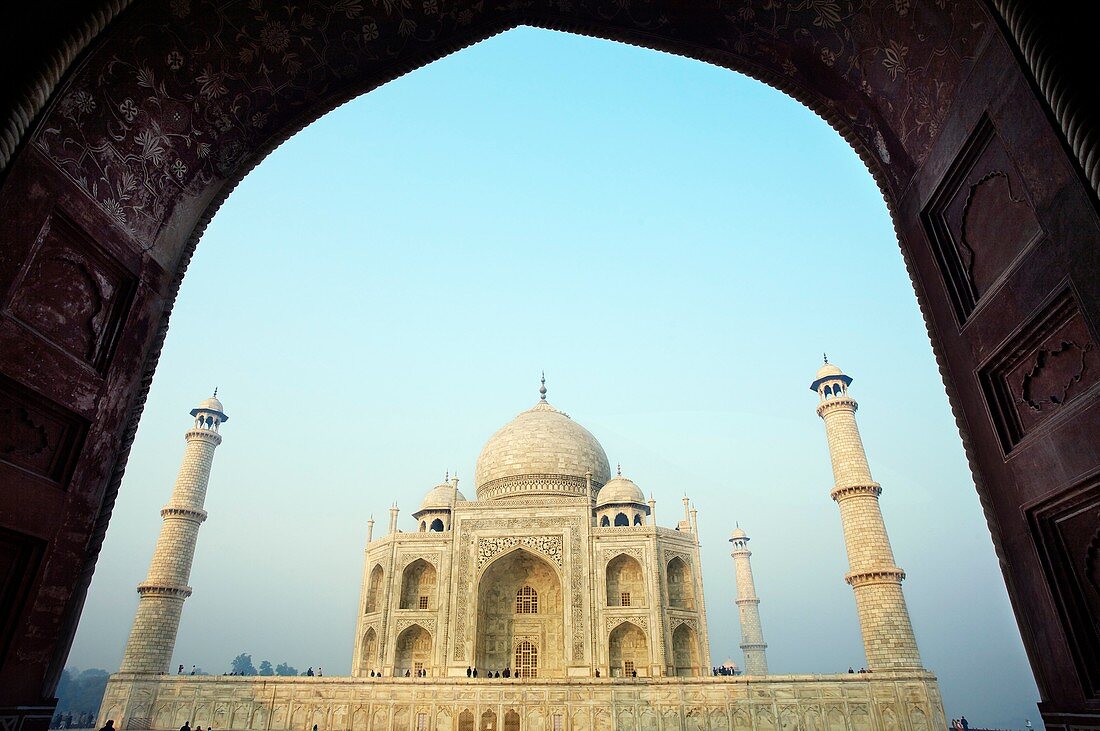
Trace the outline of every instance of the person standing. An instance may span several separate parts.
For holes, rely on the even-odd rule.
[[[99,731],[115,731],[114,727],[114,723],[113,719],[108,719],[105,724]]]
[[[191,731],[191,727],[190,726],[189,721],[185,721],[184,725],[180,728],[180,731]]]
[[[473,677],[472,676],[472,667],[468,666],[466,672],[466,676],[469,678]]]
[[[969,725],[968,721],[964,715],[960,719],[960,723],[964,731],[969,731]]]

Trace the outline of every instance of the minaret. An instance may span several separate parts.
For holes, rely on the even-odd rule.
[[[369,518],[367,522],[367,528],[366,543],[368,544],[372,542],[373,538],[373,531],[375,522],[372,514]]]
[[[170,500],[161,511],[162,525],[146,580],[138,586],[139,604],[119,672],[150,673],[168,673],[184,601],[192,592],[188,582],[199,528],[208,515],[203,509],[215,450],[222,440],[219,430],[220,424],[229,420],[216,396],[207,399],[189,413],[195,418],[194,426],[185,433],[186,444],[184,456]]]
[[[737,591],[736,603],[739,611],[742,641],[740,646],[744,653],[745,661],[745,675],[768,675],[768,668],[765,651],[767,646],[764,640],[759,612],[759,599],[756,593],[753,575],[750,562],[751,553],[747,546],[749,539],[744,530],[737,527],[733,532],[730,541],[734,546],[731,555],[734,561]]]
[[[854,591],[869,670],[921,668],[921,662],[901,585],[906,573],[896,566],[879,505],[880,485],[873,481],[855,418],[858,405],[847,392],[852,379],[826,360],[810,387],[821,397],[816,413],[824,420],[835,484],[830,496],[839,504],[850,571],[844,578]]]
[[[389,533],[390,535],[397,533],[399,507],[395,501],[391,506],[390,510]]]

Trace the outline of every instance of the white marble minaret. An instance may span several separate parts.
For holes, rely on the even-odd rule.
[[[194,426],[186,432],[186,446],[183,460],[169,503],[161,510],[162,526],[146,580],[138,586],[139,605],[119,672],[151,673],[168,673],[184,601],[192,592],[188,583],[199,527],[208,515],[203,509],[215,448],[223,441],[219,431],[220,424],[229,420],[216,396],[207,399],[189,413],[195,417]]]
[[[896,566],[879,505],[881,486],[872,479],[855,416],[858,406],[847,390],[852,379],[826,360],[810,387],[819,394],[818,415],[824,420],[835,484],[831,494],[840,509],[850,571],[844,578],[854,591],[869,670],[914,669],[922,666],[901,585],[906,573]]]
[[[768,675],[768,667],[765,651],[767,646],[764,640],[759,611],[759,599],[756,593],[750,559],[751,553],[747,546],[749,539],[745,531],[737,527],[734,531],[730,540],[733,548],[731,555],[734,560],[737,591],[736,603],[738,607],[742,638],[741,647],[744,653],[745,661],[744,671],[746,675]]]

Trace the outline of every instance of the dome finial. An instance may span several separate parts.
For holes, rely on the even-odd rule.
[[[218,387],[215,387],[213,394],[214,399],[215,398],[217,397]]]
[[[445,478],[444,482],[449,484],[450,478],[450,473],[448,469],[445,473]]]
[[[545,385],[546,381],[545,376],[545,371],[543,371],[541,377],[541,383],[539,391],[541,401],[546,401],[547,390]]]
[[[622,474],[621,471],[621,463],[617,463],[617,476],[620,476],[620,478]]]
[[[823,353],[823,359],[825,364],[828,364],[828,358],[826,353]]]

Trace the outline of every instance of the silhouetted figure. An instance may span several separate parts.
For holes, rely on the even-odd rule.
[[[178,666],[178,670],[177,675],[182,675],[184,670],[184,666],[185,665],[181,664]]]
[[[510,668],[505,668],[503,675],[504,678],[509,678],[511,677],[511,673]]]
[[[478,676],[478,671],[476,667],[474,669],[473,667],[473,672],[472,674],[474,678],[477,678]]]
[[[969,727],[969,723],[965,716],[960,717],[960,723],[964,731],[968,731]]]
[[[115,731],[114,727],[114,723],[113,719],[108,719],[105,724],[99,731]]]
[[[595,671],[595,677],[597,678],[601,677],[601,672],[599,668],[596,668]]]
[[[313,669],[311,665],[307,670],[306,676],[313,677],[315,674]]]
[[[180,729],[180,731],[191,731],[191,726],[190,728],[189,722],[185,722],[185,723]]]
[[[631,673],[631,677],[635,678],[637,677],[637,673],[636,670],[632,670]]]
[[[849,675],[850,674],[854,674],[854,669],[850,666],[848,670]]]
[[[196,665],[193,665],[190,674],[192,676],[196,674]]]
[[[404,677],[407,677],[405,678],[411,677],[411,673],[410,670],[407,669],[405,672]]]
[[[317,676],[320,677],[324,675],[320,666],[318,666],[317,672]]]
[[[472,667],[468,666],[466,672],[466,674],[468,678],[472,677]]]

